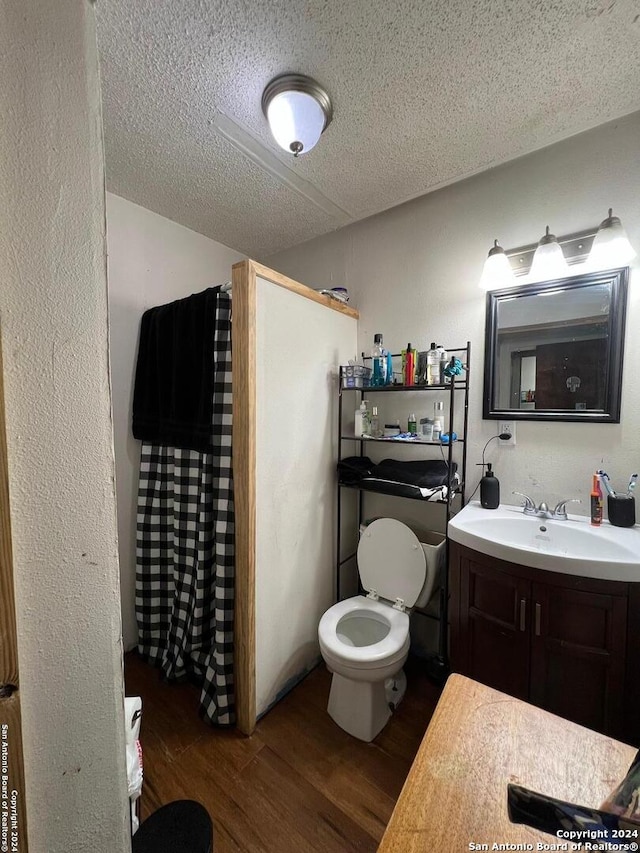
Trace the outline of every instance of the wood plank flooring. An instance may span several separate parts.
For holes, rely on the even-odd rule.
[[[255,732],[249,739],[234,730],[212,728],[197,716],[199,690],[191,684],[174,685],[162,681],[159,673],[133,653],[125,657],[126,695],[143,697],[141,736],[144,765],[144,781],[141,808],[142,820],[168,801],[194,798],[206,807],[214,821],[215,853],[343,853],[376,850],[441,691],[426,678],[423,662],[410,660],[406,668],[409,684],[405,698],[387,726],[371,745],[363,743],[346,734],[331,720],[326,711],[331,676],[322,664],[258,722]]]

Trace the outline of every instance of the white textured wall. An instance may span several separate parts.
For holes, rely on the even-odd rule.
[[[109,383],[103,167],[99,85],[92,4],[86,0],[15,2],[7,0],[0,5],[0,212],[0,317],[2,322],[19,654],[30,853],[119,853],[130,849],[124,751],[123,687],[113,455]]]
[[[353,355],[357,333],[356,320],[258,277],[257,284],[256,339],[257,388],[256,397],[256,701],[258,715],[266,710],[286,686],[314,665],[320,656],[316,630],[321,616],[334,600],[336,521],[336,492],[334,474],[337,455],[337,367]]]
[[[447,345],[462,345],[470,338],[473,349],[470,409],[469,479],[473,490],[481,469],[474,468],[486,439],[496,432],[497,421],[482,421],[485,296],[477,286],[486,254],[496,236],[506,249],[537,241],[548,223],[558,236],[599,224],[611,205],[620,216],[636,249],[640,252],[640,112],[531,155],[267,259],[269,265],[314,287],[346,285],[360,314],[359,349],[369,349],[375,331],[383,331],[385,344],[397,351],[409,341],[423,350],[434,339]],[[587,515],[592,471],[604,466],[616,484],[625,484],[630,471],[640,468],[637,437],[640,431],[640,391],[637,386],[640,367],[640,273],[637,259],[630,280],[621,421],[620,425],[518,422],[516,448],[497,448],[494,441],[486,455],[495,465],[504,503],[516,502],[510,491],[517,489],[550,503],[565,497],[581,497],[584,505],[577,510]]]
[[[137,637],[134,605],[135,583],[136,502],[137,497],[140,443],[131,435],[131,411],[140,318],[149,307],[173,301],[231,279],[231,265],[241,259],[242,255],[206,237],[109,192],[107,200],[108,276],[110,324],[110,342],[118,519],[121,594],[124,644],[127,650],[136,645]]]

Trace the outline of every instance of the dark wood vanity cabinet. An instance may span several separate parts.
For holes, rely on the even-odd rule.
[[[510,573],[497,570],[491,563],[462,557],[459,587],[451,575],[450,623],[451,627],[451,663],[454,670],[525,701],[529,696],[530,654],[530,638],[526,631],[527,619],[527,602],[530,592],[530,583]],[[452,559],[455,553],[455,543],[450,542]],[[459,588],[459,598],[455,593]]]
[[[450,541],[450,654],[452,670],[588,727],[635,744],[640,743],[639,675],[633,661],[640,646],[640,596],[636,584],[587,578],[523,567],[484,555]]]

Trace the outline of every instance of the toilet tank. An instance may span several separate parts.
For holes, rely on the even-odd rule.
[[[427,567],[425,584],[414,606],[424,609],[439,588],[444,567],[446,545],[446,538],[444,534],[432,531],[423,531],[417,534],[425,554]]]

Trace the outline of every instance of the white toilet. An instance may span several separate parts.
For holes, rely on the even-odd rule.
[[[380,518],[368,525],[361,536],[357,552],[358,568],[362,586],[368,594],[355,596],[333,605],[322,616],[318,630],[320,649],[328,668],[333,674],[328,709],[329,714],[340,727],[357,738],[369,742],[380,732],[403,697],[406,687],[406,678],[402,669],[407,657],[410,643],[408,610],[415,606],[424,607],[433,595],[440,562],[429,553],[411,529],[401,522],[390,518]]]

